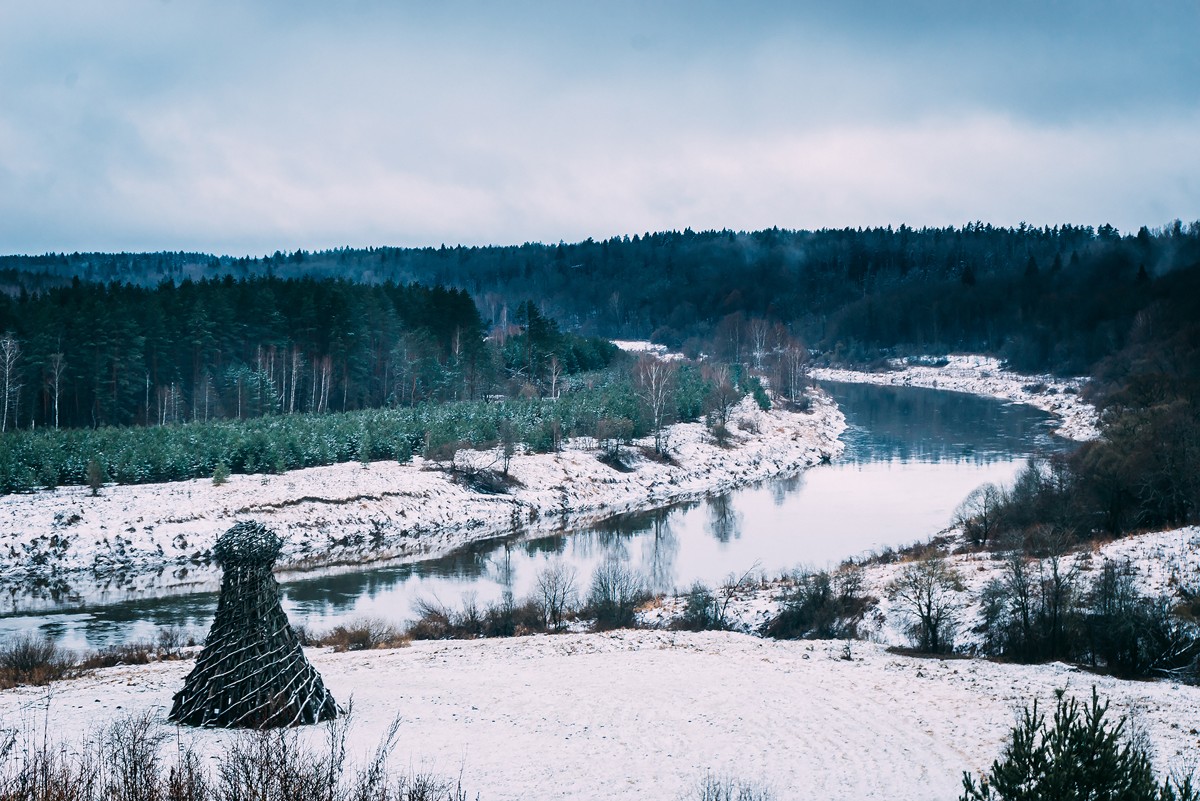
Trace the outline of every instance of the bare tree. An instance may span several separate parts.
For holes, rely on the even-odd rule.
[[[792,342],[784,348],[781,359],[781,376],[782,380],[780,390],[792,403],[797,403],[803,394],[808,381],[808,368],[809,354],[803,346],[796,342]]]
[[[636,375],[640,396],[650,413],[656,452],[663,453],[663,429],[665,425],[677,369],[675,362],[667,362],[651,355],[644,355],[637,362]]]
[[[887,589],[889,597],[900,615],[906,619],[909,634],[918,650],[927,653],[942,653],[951,651],[958,618],[959,606],[956,590],[960,583],[958,577],[943,559],[935,557],[914,562],[903,568]]]
[[[535,579],[534,597],[548,629],[555,630],[561,627],[566,613],[578,600],[577,572],[575,568],[561,560],[555,560],[540,572]]]
[[[288,389],[288,414],[294,413],[296,408],[296,396],[298,380],[303,367],[303,359],[298,346],[293,345],[291,351],[291,380]],[[386,396],[386,378],[385,380],[384,392]]]
[[[10,331],[0,341],[0,379],[3,385],[2,416],[0,416],[0,432],[6,431],[11,408],[15,419],[15,398],[20,389],[19,378],[17,367],[21,352],[20,344]]]
[[[551,381],[551,398],[558,399],[558,381],[562,374],[563,368],[556,354],[552,354],[549,361],[549,366]]]
[[[62,380],[65,374],[66,363],[64,353],[58,352],[50,355],[49,370],[49,382],[53,397],[54,425],[55,429],[59,429],[59,415]]]
[[[597,627],[602,629],[627,626],[633,623],[637,606],[644,600],[647,594],[642,578],[623,563],[615,555],[609,557],[598,566],[593,576],[588,598],[588,609],[595,615]]]
[[[1000,511],[1004,502],[1004,492],[993,483],[986,483],[973,490],[956,509],[952,521],[962,528],[964,534],[970,542],[985,547],[998,531],[1000,524]]]
[[[727,423],[730,411],[739,399],[738,393],[732,382],[728,365],[719,364],[703,367],[703,375],[711,383],[711,390],[706,401],[706,405],[715,422],[723,425]]]
[[[753,318],[750,323],[750,331],[752,340],[754,364],[756,370],[762,370],[765,356],[768,350],[768,344],[771,327],[767,320],[759,318]]]

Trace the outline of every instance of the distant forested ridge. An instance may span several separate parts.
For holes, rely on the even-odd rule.
[[[411,284],[365,284],[333,279],[256,277],[237,280],[229,276],[198,281],[162,282],[154,286],[85,283],[76,278],[66,284],[0,298],[0,419],[3,429],[147,425],[260,417],[273,414],[321,413],[481,398],[515,375],[521,383],[537,385],[550,371],[550,379],[607,366],[615,352],[614,346],[563,332],[531,304],[514,309],[514,320],[524,326],[486,343],[484,324],[471,297],[462,290]]]
[[[523,299],[537,298],[539,311],[570,329],[585,334],[647,338],[691,350],[715,345],[739,361],[754,319],[785,325],[790,333],[831,358],[861,360],[895,348],[924,352],[958,349],[997,353],[1018,369],[1081,373],[1125,345],[1137,314],[1156,301],[1156,280],[1200,265],[1200,223],[1179,223],[1126,235],[1109,226],[998,227],[975,222],[959,228],[887,228],[804,231],[672,231],[569,244],[473,247],[342,249],[245,258],[182,253],[13,256],[0,258],[0,284],[13,293],[34,292],[75,280],[146,285],[226,276],[335,277],[366,283],[420,283],[464,290],[479,305],[483,329],[509,324]]]

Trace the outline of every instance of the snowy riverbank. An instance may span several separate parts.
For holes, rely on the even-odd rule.
[[[1200,586],[1200,527],[1192,526],[1179,529],[1142,533],[1072,551],[1061,558],[1060,571],[1074,575],[1084,584],[1090,583],[1107,562],[1129,566],[1138,592],[1147,597],[1176,596],[1181,587],[1194,593]],[[974,630],[982,623],[982,590],[992,580],[1002,578],[1011,555],[1007,552],[948,553],[961,540],[958,531],[950,530],[940,551],[958,580],[958,587],[948,595],[955,622],[954,648],[961,653],[980,653],[982,636]],[[911,645],[902,620],[888,598],[887,587],[911,561],[899,560],[886,563],[868,561],[861,569],[861,594],[879,601],[868,610],[858,630],[859,636],[881,645],[905,647]],[[734,592],[727,611],[732,625],[743,632],[755,633],[780,612],[782,600],[792,585],[787,578],[754,583]],[[682,596],[664,598],[638,615],[642,625],[665,627],[682,615],[687,601]],[[1038,566],[1035,562],[1028,567],[1036,574]]]
[[[810,374],[814,379],[852,383],[923,387],[994,397],[1033,406],[1056,415],[1061,420],[1055,431],[1064,438],[1079,441],[1095,439],[1099,436],[1097,410],[1078,395],[1087,378],[1060,379],[1049,375],[1023,375],[1004,370],[997,358],[975,355],[952,355],[945,357],[946,365],[939,367],[931,366],[941,360],[894,360],[894,370],[879,372],[826,368],[813,369]]]
[[[234,475],[221,487],[206,479],[172,483],[107,487],[95,498],[82,486],[0,498],[0,586],[40,586],[42,591],[68,597],[99,575],[113,587],[158,591],[214,582],[217,572],[204,564],[214,539],[237,520],[253,519],[276,529],[288,539],[280,568],[301,568],[433,555],[517,530],[551,531],[628,511],[654,507],[801,470],[840,453],[844,416],[829,399],[818,395],[810,412],[762,411],[747,397],[730,416],[731,446],[716,445],[704,425],[696,423],[672,425],[665,440],[673,465],[647,458],[636,448],[622,449],[628,471],[616,470],[598,460],[594,440],[570,440],[559,453],[516,455],[508,472],[518,483],[509,494],[487,494],[469,488],[419,458],[410,463],[341,464],[274,475]],[[458,460],[500,467],[496,452],[460,452]],[[0,601],[0,612],[12,607],[13,601]]]
[[[616,632],[473,641],[420,642],[403,649],[336,654],[311,648],[308,655],[340,702],[355,701],[349,746],[354,759],[366,756],[396,714],[403,718],[392,765],[461,777],[465,788],[485,801],[600,798],[673,801],[692,796],[697,780],[708,770],[771,784],[778,799],[879,799],[923,801],[958,797],[962,771],[985,769],[999,755],[1018,709],[1035,697],[1048,707],[1059,689],[1085,698],[1094,684],[1115,715],[1131,715],[1136,730],[1144,732],[1159,771],[1192,769],[1200,743],[1193,724],[1200,716],[1200,688],[1157,682],[1127,682],[1081,673],[1064,665],[1020,666],[977,660],[925,660],[891,654],[878,644],[854,643],[847,662],[841,641],[767,641],[733,633]],[[0,726],[74,737],[121,716],[146,712],[161,721],[192,662],[167,662],[145,666],[112,668],[46,688],[24,688],[0,692]],[[224,731],[182,729],[179,736],[205,754],[215,752],[234,735]],[[311,726],[301,736],[319,741],[324,729]]]

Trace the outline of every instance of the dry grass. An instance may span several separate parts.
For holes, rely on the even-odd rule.
[[[303,744],[293,729],[245,733],[230,742],[215,760],[204,760],[182,741],[165,748],[172,735],[147,714],[123,719],[93,733],[77,746],[57,743],[40,736],[0,730],[0,801],[268,801],[294,799],[308,801],[468,801],[460,781],[425,773],[395,773],[387,763],[399,735],[399,721],[394,721],[365,765],[348,763],[346,740],[350,715],[327,724],[327,736],[322,747]]]

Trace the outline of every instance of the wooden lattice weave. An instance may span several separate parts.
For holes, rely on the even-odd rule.
[[[316,723],[336,717],[339,710],[332,695],[325,687],[318,671],[309,663],[281,605],[279,586],[271,571],[283,543],[273,531],[255,522],[239,522],[222,535],[213,547],[213,557],[225,571],[216,615],[203,649],[182,690],[175,695],[169,720],[191,726],[260,729]]]

